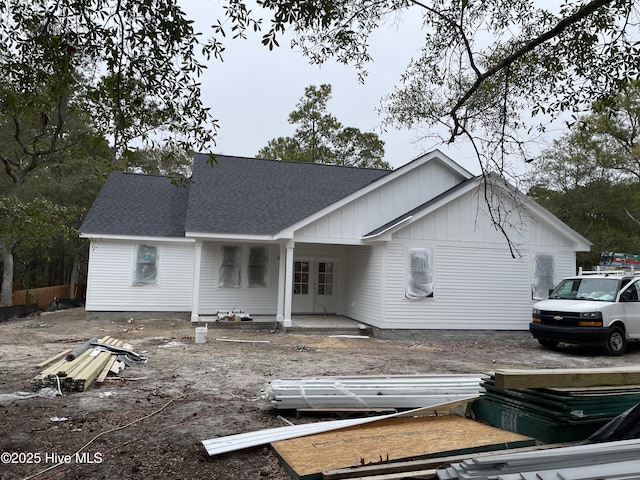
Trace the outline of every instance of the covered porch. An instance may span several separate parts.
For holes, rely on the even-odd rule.
[[[359,283],[348,280],[348,250],[353,245],[294,242],[240,242],[198,239],[195,244],[194,279],[191,318],[193,323],[218,323],[218,312],[224,312],[235,308],[247,311],[252,319],[251,324],[263,329],[265,324],[277,322],[282,329],[343,327],[346,322],[350,326],[358,323],[345,316],[345,304],[348,286]],[[228,324],[228,328],[240,328]],[[367,250],[367,246],[358,247]]]

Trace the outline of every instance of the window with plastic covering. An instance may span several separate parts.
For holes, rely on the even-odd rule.
[[[249,251],[248,270],[248,287],[251,288],[267,287],[267,274],[268,252],[266,247],[258,246],[260,247],[251,247]]]
[[[240,252],[241,253],[240,247],[236,246],[223,246],[221,252],[222,256],[221,263],[219,270],[219,288],[237,288],[241,286]]]
[[[433,297],[433,253],[431,248],[410,248],[407,252],[408,261],[407,276],[405,290],[405,294],[406,298],[414,300]]]
[[[136,247],[135,266],[133,278],[133,285],[139,285],[153,284],[157,283],[157,269],[158,256],[157,247],[143,244]]]
[[[536,253],[533,258],[533,263],[532,282],[531,287],[533,300],[540,300],[547,299],[549,295],[549,291],[555,287],[555,265],[554,256],[550,254],[544,254]]]

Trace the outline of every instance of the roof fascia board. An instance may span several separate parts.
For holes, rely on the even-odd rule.
[[[137,236],[117,235],[101,234],[81,233],[79,238],[84,238],[92,240],[106,240],[129,241],[139,242],[140,241],[160,242],[183,243],[192,243],[196,240],[194,239],[183,237],[169,237],[147,236]]]
[[[392,239],[392,231],[396,230],[403,224],[411,220],[414,217],[411,215],[400,220],[393,225],[390,226],[384,230],[378,233],[373,235],[363,236],[362,240],[366,241],[379,240],[384,241],[388,241]]]
[[[335,238],[313,237],[295,236],[292,240],[297,244],[312,244],[335,245],[362,245],[366,242],[359,238],[350,239],[352,238]]]
[[[194,232],[188,231],[185,232],[185,236],[193,239],[210,240],[230,240],[254,242],[271,242],[275,240],[273,235],[255,235],[237,234],[215,233]]]
[[[370,192],[383,186],[401,176],[405,175],[419,167],[430,161],[438,161],[446,167],[467,179],[471,178],[475,176],[438,150],[433,150],[394,170],[388,174],[355,192],[300,221],[282,230],[274,235],[274,239],[289,239],[293,238],[296,231],[333,212],[347,204],[365,195]]]
[[[435,149],[423,155],[426,157],[429,156],[428,160],[435,159],[439,160],[445,167],[454,172],[462,176],[466,179],[474,178],[472,177],[476,176],[464,168],[438,149]],[[418,160],[423,157],[417,157],[416,160]]]

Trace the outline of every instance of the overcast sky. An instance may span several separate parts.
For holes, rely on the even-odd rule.
[[[320,67],[309,65],[299,52],[292,51],[286,42],[282,42],[280,48],[270,51],[260,43],[260,35],[253,35],[247,40],[232,40],[227,37],[223,63],[212,59],[202,81],[204,100],[221,124],[214,153],[252,157],[273,138],[292,135],[296,128],[286,121],[309,85],[332,84],[332,96],[326,109],[345,126],[357,128],[364,132],[375,132],[385,143],[385,160],[395,168],[404,165],[426,151],[437,147],[462,166],[473,173],[479,173],[477,162],[468,147],[437,145],[433,138],[419,142],[417,132],[391,129],[381,132],[381,120],[375,111],[384,95],[392,92],[406,66],[423,41],[419,26],[419,17],[415,18],[405,18],[402,24],[382,27],[370,43],[374,62],[368,66],[369,74],[364,85],[359,84],[355,68],[331,62]],[[183,0],[184,8],[188,15],[198,21],[197,28],[206,35],[208,27],[221,11],[218,0]]]

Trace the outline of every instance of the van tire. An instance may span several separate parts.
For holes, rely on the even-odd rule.
[[[626,350],[627,344],[626,333],[621,327],[617,326],[610,327],[605,348],[607,355],[618,356],[624,354]]]
[[[556,349],[558,345],[561,342],[554,340],[542,338],[538,338],[537,340],[542,347],[549,349]]]

